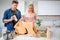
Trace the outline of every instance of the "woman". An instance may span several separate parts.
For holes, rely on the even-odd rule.
[[[28,34],[31,35],[35,36],[36,34],[36,32],[35,34],[36,30],[34,26],[34,22],[36,21],[37,17],[36,13],[35,13],[33,4],[31,4],[28,6],[28,10],[17,23],[15,26],[16,33],[21,34],[27,33],[26,32],[27,29]],[[34,27],[35,31],[33,29]]]

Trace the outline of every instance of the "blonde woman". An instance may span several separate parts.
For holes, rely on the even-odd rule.
[[[34,30],[33,31],[34,25],[35,20],[36,22],[37,17],[36,13],[35,13],[33,4],[30,4],[28,7],[28,9],[26,13],[24,13],[24,14],[20,20],[19,20],[15,26],[16,31],[18,34],[22,34],[26,33],[26,29],[28,33],[30,35],[31,35],[35,36],[36,34]],[[18,26],[19,26],[19,27],[18,28]]]

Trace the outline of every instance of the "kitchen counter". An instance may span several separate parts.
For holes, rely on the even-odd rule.
[[[20,35],[16,36],[13,40],[47,40],[47,38],[43,38],[41,37],[39,38],[35,37],[31,37],[27,35]]]
[[[52,37],[55,38],[53,37],[60,39],[60,27],[51,27],[50,29],[52,36],[50,37]]]
[[[41,37],[33,37],[26,35],[28,34],[24,35],[17,35],[14,37],[15,38],[11,40],[60,40],[60,28],[56,27],[58,28],[54,27],[52,27],[50,28],[51,34],[51,38],[49,39]],[[0,40],[4,39],[2,38],[0,38]],[[3,31],[5,29],[6,30],[4,27]]]
[[[16,36],[13,40],[60,40],[60,34],[59,36],[60,32],[60,28],[52,27],[50,28],[51,34],[52,35],[50,39],[49,39],[42,37],[33,37],[26,35],[20,35]]]

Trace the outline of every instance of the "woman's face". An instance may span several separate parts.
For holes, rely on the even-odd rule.
[[[33,12],[33,6],[29,6],[28,9],[29,12]]]

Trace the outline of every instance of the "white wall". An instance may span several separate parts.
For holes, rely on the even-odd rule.
[[[4,26],[2,21],[3,15],[5,10],[11,7],[11,0],[0,0],[0,27],[3,27]]]
[[[38,15],[60,15],[60,1],[38,1]]]
[[[18,0],[19,2],[18,8],[21,12],[22,16],[24,14],[25,10],[25,4],[24,6],[25,2],[23,1]]]
[[[55,20],[51,20],[47,21],[45,20],[41,22],[41,26],[49,26],[53,27],[58,26],[60,27],[60,20],[57,20],[53,21]]]

